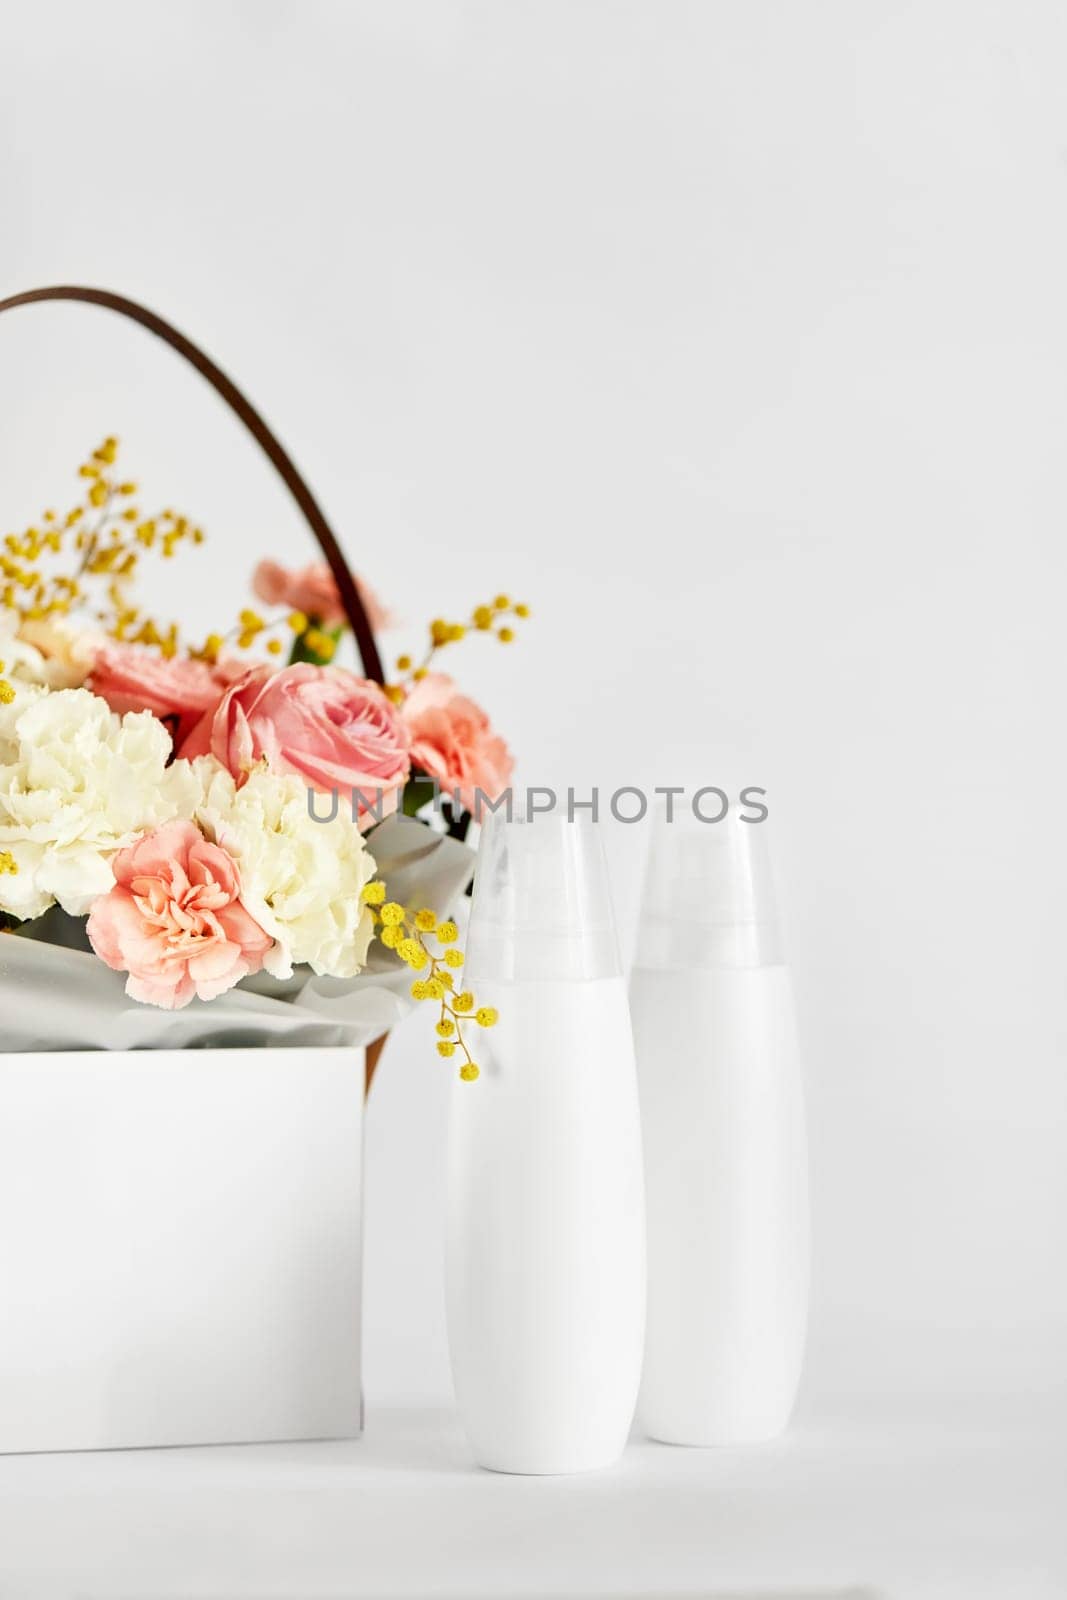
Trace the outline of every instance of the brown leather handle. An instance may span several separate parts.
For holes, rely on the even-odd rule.
[[[365,607],[332,529],[295,463],[258,411],[221,369],[186,336],[153,311],[121,295],[109,291],[82,286],[60,285],[25,291],[0,300],[0,313],[19,306],[48,301],[74,301],[98,305],[128,318],[146,328],[186,359],[208,382],[244,424],[279,473],[307,521],[332,571],[347,618],[352,628],[365,675],[381,684],[384,680],[381,660]]]

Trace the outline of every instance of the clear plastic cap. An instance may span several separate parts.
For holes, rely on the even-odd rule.
[[[662,809],[654,822],[637,938],[635,966],[657,970],[698,969],[713,967],[757,967],[783,964],[784,952],[774,886],[767,821],[748,823],[731,812],[718,823],[702,823],[693,816],[676,813],[671,822]]]
[[[587,981],[622,975],[604,848],[599,827],[587,817],[570,821],[564,816],[546,815],[509,820],[498,812],[485,821],[480,840],[468,940],[467,969],[472,985],[480,981]]]

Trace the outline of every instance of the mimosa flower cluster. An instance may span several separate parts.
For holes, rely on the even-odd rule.
[[[51,510],[0,546],[0,922],[14,933],[56,908],[85,922],[89,942],[100,960],[125,975],[129,998],[170,1010],[215,999],[260,972],[285,981],[300,969],[346,981],[363,974],[375,939],[412,970],[411,998],[437,1005],[437,1051],[470,1082],[480,1074],[464,1027],[493,1027],[498,1015],[462,986],[457,923],[427,906],[394,901],[377,873],[373,829],[391,811],[419,812],[431,780],[469,808],[475,792],[495,799],[510,785],[513,758],[484,711],[433,665],[439,652],[471,632],[509,643],[529,608],[501,593],[460,624],[434,619],[423,654],[396,657],[397,680],[381,686],[336,664],[346,620],[332,575],[321,563],[294,569],[263,560],[252,577],[256,600],[279,609],[273,617],[246,605],[232,628],[190,644],[179,624],[145,615],[132,592],[143,560],[151,553],[166,559],[205,542],[201,526],[171,509],[145,512],[137,483],[117,471],[118,440],[109,436],[78,469],[84,495],[64,514]],[[375,807],[314,815],[308,796],[342,789],[375,798]],[[388,626],[389,616],[362,582],[360,591],[373,628]],[[463,834],[463,816],[450,815],[450,828]]]
[[[455,943],[459,936],[458,926],[451,918],[440,922],[432,908],[422,908],[413,912],[396,902],[387,901],[385,883],[371,881],[363,890],[363,902],[370,908],[383,945],[394,950],[411,969],[426,975],[411,982],[411,998],[439,1005],[437,1054],[450,1060],[459,1049],[463,1058],[459,1076],[465,1081],[476,1081],[481,1070],[468,1047],[462,1026],[472,1020],[484,1029],[494,1026],[499,1019],[495,1008],[478,1006],[470,990],[455,991],[459,972],[466,959]],[[443,948],[435,952],[428,940]]]

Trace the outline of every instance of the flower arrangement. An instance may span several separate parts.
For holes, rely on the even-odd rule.
[[[0,917],[7,932],[39,936],[38,923],[55,912],[83,922],[88,946],[103,965],[125,975],[127,997],[172,1012],[265,977],[283,984],[301,970],[332,980],[357,980],[375,943],[410,970],[409,997],[437,1007],[437,1049],[470,1082],[480,1073],[464,1028],[493,1026],[497,1014],[459,986],[463,960],[456,922],[417,900],[391,899],[374,854],[376,830],[392,815],[415,817],[441,789],[450,796],[442,814],[451,834],[461,839],[481,796],[494,803],[510,783],[513,757],[485,714],[437,665],[438,654],[472,632],[510,643],[527,607],[500,593],[460,623],[434,619],[423,654],[397,656],[395,680],[379,686],[336,663],[347,619],[327,565],[293,570],[262,560],[252,577],[256,607],[243,608],[231,629],[189,641],[179,622],[148,617],[137,603],[136,580],[143,561],[202,544],[202,528],[172,510],[144,512],[136,484],[118,472],[118,441],[110,436],[78,469],[84,492],[69,512],[50,511],[0,548]],[[369,589],[360,584],[362,602],[376,629],[391,621]],[[312,803],[315,795],[333,797],[329,816]]]

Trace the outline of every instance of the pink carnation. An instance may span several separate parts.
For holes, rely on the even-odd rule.
[[[244,671],[244,662],[223,660],[213,666],[203,661],[175,657],[169,660],[130,645],[108,642],[97,649],[87,686],[118,713],[148,711],[169,725],[177,749],[206,711],[217,703],[227,683]]]
[[[411,762],[437,780],[444,792],[458,792],[464,808],[477,816],[476,791],[494,802],[510,784],[514,763],[505,741],[493,732],[486,714],[479,706],[459,692],[451,679],[444,674],[429,674],[416,684],[401,708],[411,736]]]
[[[269,606],[283,605],[302,613],[326,627],[333,628],[346,624],[347,620],[334,577],[326,562],[313,563],[302,569],[289,569],[272,560],[262,560],[255,569],[252,586],[256,596]],[[390,625],[390,616],[367,584],[357,577],[356,587],[367,614],[372,630],[376,632]]]
[[[253,667],[227,688],[216,706],[205,715],[178,753],[188,759],[211,753],[241,785],[257,762],[265,759],[272,771],[296,774],[317,791],[355,793],[363,827],[396,810],[397,796],[409,773],[408,733],[400,714],[378,685],[339,668],[299,663],[276,671],[266,666]]]
[[[165,824],[114,858],[115,888],[95,902],[86,929],[95,953],[112,969],[129,973],[125,991],[131,998],[166,1009],[181,1009],[195,997],[210,1001],[234,986],[241,978],[259,970],[273,941],[241,904],[238,866],[224,849],[206,840],[192,822],[180,820]]]

